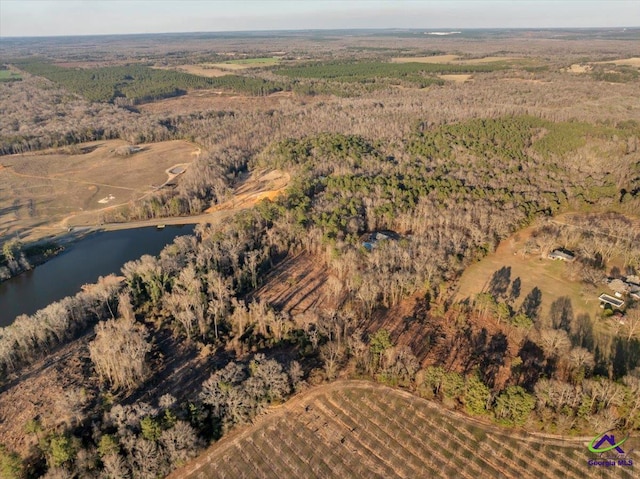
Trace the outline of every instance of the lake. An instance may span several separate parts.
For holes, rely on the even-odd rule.
[[[80,290],[82,285],[96,282],[99,276],[105,276],[112,273],[119,273],[124,263],[136,259],[145,254],[156,255],[177,236],[191,234],[194,228],[192,224],[183,226],[168,226],[163,229],[152,227],[96,233],[69,246],[66,251],[32,270],[4,282],[0,283],[0,326],[8,326],[19,314],[32,314],[50,303],[75,294]]]

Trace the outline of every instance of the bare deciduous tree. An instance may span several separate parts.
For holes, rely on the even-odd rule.
[[[115,389],[131,389],[143,381],[147,373],[146,355],[150,350],[150,346],[146,339],[146,331],[144,326],[122,318],[99,323],[96,327],[96,337],[89,345],[90,356],[100,380],[111,385]]]

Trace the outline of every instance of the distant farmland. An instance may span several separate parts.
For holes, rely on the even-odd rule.
[[[440,408],[433,403],[378,384],[358,381],[347,381],[324,386],[293,400],[258,421],[254,426],[232,433],[185,467],[174,472],[170,478],[275,478],[294,477],[349,478],[390,477],[411,478],[458,477],[471,479],[507,477],[512,478],[590,478],[597,468],[588,466],[588,460],[596,457],[587,450],[587,440],[538,437],[514,430],[500,429]],[[633,468],[617,466],[606,469],[607,477],[633,477]]]
[[[0,82],[7,82],[18,81],[22,79],[20,75],[16,73],[9,70],[4,69],[0,69]]]

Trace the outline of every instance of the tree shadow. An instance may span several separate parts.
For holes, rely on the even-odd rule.
[[[529,391],[533,391],[534,386],[544,371],[545,359],[543,350],[535,343],[528,338],[523,344],[518,354],[522,362],[518,369],[517,378],[517,383]]]
[[[520,297],[521,293],[521,281],[520,277],[516,277],[513,281],[511,285],[511,289],[510,291],[509,298],[512,302],[516,300]]]
[[[504,266],[493,273],[488,286],[488,291],[496,298],[504,298],[511,282],[511,266]]]
[[[559,298],[551,304],[549,316],[550,314],[551,326],[555,329],[561,329],[571,334],[571,329],[574,319],[574,315],[571,301],[569,297],[564,296]]]
[[[539,315],[542,299],[542,292],[538,287],[534,287],[530,292],[524,299],[521,310],[527,317],[531,318],[534,322],[539,319]]]
[[[589,314],[584,313],[577,316],[577,317],[573,323],[572,332],[570,336],[573,347],[582,347],[590,351],[594,351],[594,338],[592,321]]]

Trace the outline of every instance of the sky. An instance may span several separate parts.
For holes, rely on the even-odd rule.
[[[196,32],[365,28],[411,28],[432,29],[562,27],[625,27],[640,26],[640,0],[333,0],[0,0],[0,37],[179,32]]]

